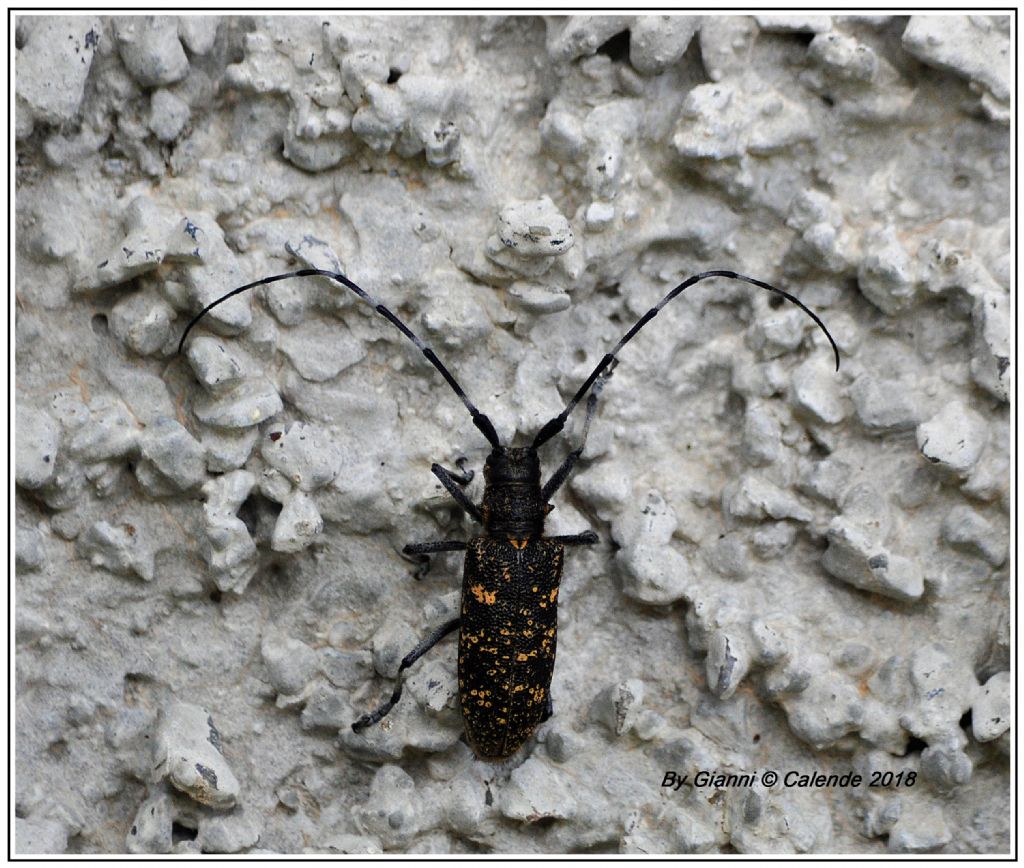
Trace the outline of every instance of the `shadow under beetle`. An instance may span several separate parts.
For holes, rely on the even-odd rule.
[[[513,755],[553,710],[549,692],[556,652],[557,600],[565,546],[592,545],[599,539],[591,529],[567,536],[545,537],[543,531],[550,500],[570,475],[583,450],[600,393],[623,347],[669,302],[696,283],[715,276],[741,281],[776,294],[800,307],[828,337],[839,369],[839,349],[821,319],[793,295],[759,280],[730,271],[716,270],[696,274],[678,285],[645,313],[601,360],[559,414],[545,424],[528,447],[503,446],[490,419],[473,404],[457,381],[428,346],[382,303],[340,273],[317,269],[303,269],[264,278],[235,289],[204,308],[186,327],[179,344],[179,353],[191,329],[215,306],[249,289],[283,280],[307,276],[326,276],[349,288],[413,342],[461,400],[492,449],[484,465],[485,487],[482,503],[477,507],[461,489],[473,478],[473,472],[454,472],[434,463],[431,469],[451,496],[483,529],[483,534],[468,541],[446,540],[407,545],[403,553],[426,560],[431,553],[466,551],[460,615],[439,627],[402,659],[392,696],[376,710],[363,716],[351,726],[357,732],[380,721],[402,697],[402,673],[447,635],[459,628],[458,679],[460,706],[469,743],[479,759],[497,762]],[[570,414],[589,393],[581,442],[542,485],[538,449],[562,430]]]

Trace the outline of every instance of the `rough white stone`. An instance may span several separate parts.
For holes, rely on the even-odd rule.
[[[923,577],[920,567],[915,561],[892,553],[874,541],[873,536],[854,523],[842,517],[837,517],[830,523],[827,537],[829,546],[822,558],[822,565],[831,575],[857,587],[901,600],[911,600],[919,598],[924,592]]]
[[[889,834],[888,849],[890,853],[931,853],[938,852],[953,839],[953,834],[941,813],[921,807],[907,806],[900,814],[899,820],[895,823]]]
[[[1010,702],[1011,686],[1009,672],[1000,672],[992,676],[981,689],[972,707],[972,731],[975,738],[981,742],[992,741],[1008,731],[1012,722],[1012,710]]]
[[[750,664],[750,656],[745,643],[739,636],[724,630],[717,630],[712,634],[708,643],[706,662],[706,670],[709,687],[715,695],[722,699],[731,697],[749,670]]]
[[[630,29],[630,63],[638,71],[645,75],[658,75],[677,62],[683,55],[700,26],[701,18],[697,16],[670,15],[666,16],[641,16],[634,21]]]
[[[974,510],[965,505],[957,505],[947,514],[942,523],[942,536],[950,544],[979,554],[994,567],[1000,567],[1005,561],[1008,554],[1007,540],[1001,536],[997,529]]]
[[[235,514],[255,484],[256,479],[253,474],[243,470],[237,470],[204,483],[202,490],[206,498],[204,510],[207,538],[204,554],[208,564],[213,571],[213,580],[221,591],[242,592],[256,571],[257,549],[245,525]]]
[[[497,236],[501,244],[525,258],[540,258],[558,256],[569,250],[575,240],[568,221],[558,211],[549,197],[545,196],[537,200],[515,202],[505,207],[498,215]]]
[[[140,804],[125,840],[125,847],[128,852],[134,854],[166,854],[172,852],[173,842],[173,826],[176,813],[172,797],[167,788],[160,787]]]
[[[749,53],[759,34],[759,29],[753,17],[747,16],[725,16],[709,15],[702,19],[699,37],[703,64],[711,81],[717,83],[729,75],[742,75],[744,71],[749,70]]]
[[[551,314],[567,309],[571,303],[571,299],[564,289],[560,287],[541,284],[525,281],[517,281],[508,288],[509,302],[533,314]]]
[[[308,547],[323,532],[324,522],[313,499],[303,491],[299,490],[286,497],[274,528],[271,541],[271,549],[281,552],[298,552]]]
[[[625,16],[601,16],[577,15],[563,18],[551,18],[548,25],[547,46],[548,54],[553,61],[562,62],[571,61],[583,56],[593,55],[607,40],[630,27],[631,19]]]
[[[243,852],[257,844],[261,835],[262,824],[252,811],[240,807],[228,814],[216,815],[206,819],[201,823],[196,841],[198,845],[200,853],[236,853]]]
[[[17,484],[28,489],[37,489],[49,483],[54,476],[58,450],[60,446],[60,430],[53,418],[45,411],[24,406],[18,406],[16,424],[18,434],[16,442],[15,463],[15,476]]]
[[[974,301],[973,318],[975,328],[971,364],[971,371],[975,381],[995,397],[1008,402],[1013,372],[1011,349],[1010,307],[1009,296],[1004,293],[983,293]]]
[[[206,336],[197,336],[188,342],[187,357],[197,377],[206,389],[215,394],[226,394],[233,387],[239,384],[251,371],[250,363],[233,348],[229,349],[225,343],[217,338]]]
[[[18,30],[24,35],[25,43],[18,48],[16,58],[16,91],[19,117],[24,110],[22,101],[36,118],[44,122],[57,125],[72,122],[79,113],[85,87],[100,40],[107,37],[98,18],[87,16],[35,16],[27,18],[19,15]]]
[[[958,739],[964,737],[958,723],[965,712],[971,707],[978,690],[978,683],[968,660],[951,656],[949,648],[938,641],[918,646],[910,658],[909,679],[912,695],[922,701],[910,705],[899,721],[902,727],[930,742],[942,742],[954,737]]]
[[[918,265],[898,236],[895,226],[890,224],[866,236],[864,244],[864,255],[858,267],[858,285],[865,297],[887,314],[894,314],[913,306],[919,283]]]
[[[67,829],[60,823],[51,819],[36,819],[15,817],[13,851],[20,856],[39,855],[54,855],[66,853],[68,840]]]
[[[751,92],[744,92],[732,83],[699,85],[690,92],[683,107],[682,117],[671,143],[682,158],[720,160],[740,157],[745,154],[769,154],[783,150],[797,143],[814,137],[813,127],[803,106],[764,86]]]
[[[593,202],[588,207],[585,213],[586,226],[589,232],[599,232],[604,230],[610,226],[615,216],[615,211],[614,206],[609,203],[601,202]]]
[[[78,548],[81,555],[89,559],[93,566],[103,568],[120,575],[136,575],[146,581],[152,580],[154,576],[154,555],[133,524],[126,523],[116,526],[104,521],[98,521],[89,528],[79,541]]]
[[[940,793],[949,793],[970,782],[973,772],[973,762],[961,748],[962,737],[957,736],[930,744],[922,751],[921,760],[922,777],[926,780]]]
[[[153,779],[158,780],[165,778],[177,789],[185,793],[198,803],[219,810],[231,808],[235,804],[239,794],[239,783],[223,754],[220,734],[213,722],[211,712],[201,706],[173,700],[163,711],[163,715],[154,743]]]
[[[534,756],[512,772],[508,784],[502,790],[499,806],[502,815],[512,820],[535,822],[543,818],[568,819],[575,809],[575,802],[561,777],[554,769]]]
[[[775,519],[791,519],[801,522],[811,521],[812,514],[799,500],[785,490],[762,478],[753,474],[745,474],[737,482],[728,484],[723,488],[722,497],[723,509],[732,517],[756,520],[761,520],[767,517]]]
[[[792,398],[794,406],[807,414],[816,421],[828,425],[838,425],[848,414],[848,407],[842,398],[841,389],[831,365],[817,357],[806,360],[794,373],[792,383]]]
[[[200,484],[206,477],[203,446],[183,427],[173,419],[161,418],[146,428],[139,440],[140,463],[135,468],[140,481],[151,493],[159,494],[162,487],[168,486],[174,491],[186,491]]]
[[[638,679],[631,679],[625,682],[610,685],[602,690],[595,699],[591,707],[591,716],[602,723],[614,736],[621,736],[632,729],[636,724],[642,706],[644,694],[644,683]]]
[[[918,447],[928,461],[956,474],[966,476],[978,461],[988,441],[988,429],[985,420],[978,414],[958,401],[954,401],[944,405],[937,414],[917,427],[916,435]]]
[[[190,119],[190,108],[188,104],[170,91],[162,88],[152,94],[149,124],[150,128],[160,141],[167,143],[173,142],[181,133]]]
[[[829,31],[832,26],[832,20],[830,16],[824,15],[758,15],[754,18],[761,30],[768,32],[795,33],[821,33]]]
[[[365,347],[354,339],[343,325],[313,321],[291,329],[283,329],[280,338],[281,351],[286,355],[303,378],[315,382],[331,381],[341,372],[363,360],[366,355]]]
[[[859,729],[865,717],[865,705],[856,685],[847,677],[835,672],[826,672],[810,678],[807,687],[794,697],[786,699],[783,703],[790,724],[795,734],[804,741],[818,748],[833,744],[844,736]]]
[[[856,379],[850,387],[849,391],[858,419],[870,433],[889,433],[914,429],[926,416],[920,399],[911,382],[904,378],[892,379],[881,379],[866,373]]]
[[[834,32],[816,34],[808,49],[809,58],[831,71],[840,78],[859,82],[871,82],[877,74],[879,67],[879,58],[875,51],[869,46],[853,37]]]
[[[202,426],[201,435],[201,442],[204,450],[207,469],[212,473],[220,473],[241,468],[246,462],[259,436],[259,430],[255,428],[231,430]]]
[[[192,54],[203,55],[208,53],[213,47],[215,43],[220,16],[212,15],[183,15],[178,18],[178,34],[183,44]]]
[[[331,435],[317,426],[299,422],[283,426],[272,426],[261,440],[261,453],[269,465],[275,468],[303,491],[313,491],[330,483],[339,474],[342,458]]]
[[[120,400],[108,397],[101,397],[89,404],[89,423],[79,428],[71,439],[69,450],[82,462],[94,462],[121,458],[131,453],[137,448],[141,433],[139,424],[127,406]]]
[[[923,62],[949,70],[969,79],[998,103],[1009,104],[1012,76],[1010,37],[1010,18],[1006,16],[941,16],[915,15],[910,20],[902,38],[904,48]]]
[[[235,389],[222,395],[211,395],[198,398],[194,406],[194,411],[197,419],[206,424],[224,429],[242,429],[254,426],[279,413],[283,406],[277,390],[271,382],[263,378],[255,378],[241,382]]]
[[[137,293],[120,300],[111,311],[110,324],[112,332],[129,348],[140,355],[150,355],[155,353],[166,344],[171,333],[171,323],[175,317],[173,310],[165,301],[154,294],[144,293]]]
[[[178,39],[178,24],[173,18],[162,16],[137,16],[118,20],[115,27],[115,35],[122,61],[139,84],[145,87],[153,87],[172,84],[184,78],[189,70],[188,59]]]

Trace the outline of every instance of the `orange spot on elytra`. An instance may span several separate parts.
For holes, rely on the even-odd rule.
[[[554,588],[550,593],[549,597],[550,601],[554,602],[557,597],[558,593],[558,588]]]
[[[470,591],[474,596],[478,603],[482,603],[486,605],[492,605],[496,600],[496,592],[486,591],[482,585],[477,584],[470,587]]]

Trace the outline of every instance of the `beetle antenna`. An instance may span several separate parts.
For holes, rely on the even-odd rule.
[[[618,342],[611,352],[607,353],[568,403],[563,411],[543,426],[533,441],[533,448],[538,448],[562,430],[568,417],[609,365],[616,360],[617,355],[630,340],[673,299],[698,282],[714,277],[724,277],[745,282],[780,296],[796,305],[807,314],[824,333],[831,345],[834,354],[837,372],[840,365],[840,356],[837,344],[818,315],[792,294],[762,281],[732,271],[714,270],[692,276],[677,286],[641,317]]]
[[[493,425],[487,416],[478,410],[457,381],[432,350],[387,307],[341,273],[318,269],[302,269],[264,278],[234,289],[206,306],[186,326],[178,345],[178,354],[182,352],[185,341],[190,332],[207,313],[229,299],[253,288],[292,278],[311,276],[322,276],[330,278],[351,290],[394,326],[415,345],[442,376],[470,412],[475,425],[494,448],[500,447],[500,441]]]

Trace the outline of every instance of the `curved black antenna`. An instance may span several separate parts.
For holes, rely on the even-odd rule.
[[[441,374],[469,411],[476,426],[494,448],[498,448],[500,443],[497,433],[488,417],[479,411],[453,376],[438,358],[432,349],[428,346],[391,311],[376,299],[341,273],[318,269],[301,269],[291,272],[267,277],[234,289],[206,306],[186,326],[178,345],[178,353],[181,353],[186,339],[193,327],[211,310],[233,297],[253,288],[296,277],[315,276],[329,277],[350,289],[393,325],[420,350],[427,359]]]
[[[811,318],[827,337],[834,352],[837,372],[841,363],[838,346],[820,318],[796,297],[785,291],[759,280],[732,271],[714,270],[692,276],[671,290],[658,304],[647,311],[618,342],[611,352],[607,353],[568,403],[563,411],[544,425],[533,440],[533,448],[538,448],[561,431],[568,417],[605,369],[615,360],[618,353],[631,339],[673,299],[698,282],[713,277],[724,277],[745,282],[776,294],[795,304]]]

